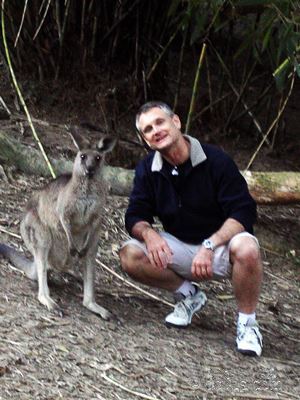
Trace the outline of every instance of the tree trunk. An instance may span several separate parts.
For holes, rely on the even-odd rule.
[[[300,203],[300,173],[296,172],[248,172],[244,175],[249,187],[250,192],[258,204],[272,205],[287,204],[296,204]],[[21,144],[16,140],[1,132],[0,133],[0,162],[9,165],[13,165],[23,172],[35,175],[50,177],[50,173],[40,152],[34,148]],[[128,196],[131,190],[134,174],[134,170],[127,170],[122,168],[106,166],[105,168],[104,175],[110,187],[110,194]],[[50,159],[53,167],[57,175],[66,172],[72,171],[72,162],[62,158],[58,159]]]

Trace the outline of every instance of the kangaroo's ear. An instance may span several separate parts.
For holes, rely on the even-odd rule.
[[[68,132],[73,141],[73,142],[75,146],[78,150],[82,150],[84,148],[89,147],[89,144],[87,139],[85,138],[84,137],[77,126],[72,126]]]
[[[108,136],[103,136],[99,141],[97,145],[97,149],[100,151],[104,153],[112,151],[116,143],[116,139]]]

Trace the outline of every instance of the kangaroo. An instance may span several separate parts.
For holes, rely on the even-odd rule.
[[[98,243],[98,233],[100,229],[107,188],[103,176],[103,167],[105,154],[113,149],[116,140],[104,135],[93,148],[81,134],[75,126],[69,133],[78,151],[73,166],[72,173],[63,175],[54,180],[43,189],[35,194],[28,202],[25,213],[20,225],[21,235],[27,248],[33,256],[33,261],[29,260],[16,250],[4,244],[0,244],[0,253],[16,267],[24,272],[31,279],[38,281],[38,300],[50,310],[60,311],[58,304],[51,298],[47,280],[47,269],[54,268],[61,270],[67,270],[74,262],[79,261],[85,264],[83,276],[84,288],[83,305],[90,310],[105,319],[109,319],[110,314],[107,310],[96,303],[94,286],[95,274],[95,259]]]

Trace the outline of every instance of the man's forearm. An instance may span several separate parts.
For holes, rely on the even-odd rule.
[[[243,225],[236,220],[232,218],[228,218],[224,223],[219,230],[212,235],[211,235],[209,239],[213,242],[216,247],[224,244],[231,240],[231,238],[237,234],[242,232],[246,230],[245,229]]]

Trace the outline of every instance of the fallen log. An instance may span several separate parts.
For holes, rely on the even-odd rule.
[[[259,204],[269,205],[292,204],[300,204],[300,173],[296,172],[255,172],[247,171],[244,175],[252,195]],[[23,172],[39,176],[50,177],[50,173],[40,152],[34,148],[23,144],[0,131],[0,164],[13,165]],[[131,190],[134,175],[134,171],[116,167],[106,166],[104,171],[105,177],[110,187],[110,194],[128,196]],[[50,160],[57,175],[66,172],[70,172],[72,167],[72,162],[63,158],[56,159],[50,157]]]

